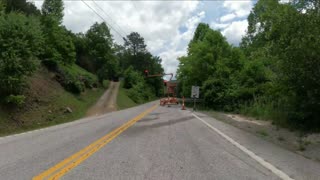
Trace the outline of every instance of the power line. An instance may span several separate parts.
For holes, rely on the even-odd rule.
[[[89,8],[98,16],[109,26],[112,28],[110,29],[113,29],[120,37],[124,39],[124,38],[121,34],[120,32],[119,32],[106,21],[101,15],[97,12],[88,4],[83,0],[80,0]]]
[[[107,13],[106,12],[106,11],[99,6],[95,1],[96,0],[92,0],[92,1],[96,6],[97,7],[112,21],[118,28],[123,34],[127,35],[127,32],[122,29],[116,22],[116,21],[113,20],[111,16]]]

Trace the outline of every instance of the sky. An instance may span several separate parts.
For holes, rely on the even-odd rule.
[[[176,73],[179,62],[177,58],[187,54],[187,47],[198,24],[202,22],[209,24],[211,28],[221,31],[231,45],[237,46],[245,33],[248,25],[247,18],[255,2],[248,0],[235,0],[187,1],[168,1],[170,0],[160,1],[153,0],[145,1],[138,1],[128,0],[124,1],[108,0],[87,0],[83,2],[80,0],[64,0],[64,15],[63,24],[70,30],[76,33],[81,32],[86,32],[94,22],[101,22],[103,21],[95,12],[99,14],[106,22],[109,26],[115,42],[122,44],[123,42],[122,38],[132,32],[137,32],[144,37],[147,48],[153,55],[162,57],[162,64],[166,73]],[[39,9],[44,0],[29,0],[34,2]]]

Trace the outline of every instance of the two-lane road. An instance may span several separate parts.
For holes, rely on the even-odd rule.
[[[10,179],[14,180],[25,179],[147,179],[238,179],[320,179],[320,164],[285,150],[251,135],[199,113],[193,113],[189,111],[182,111],[177,107],[157,107],[157,101],[133,108],[108,114],[101,116],[88,118],[73,122],[40,130],[18,135],[0,138],[0,179]]]

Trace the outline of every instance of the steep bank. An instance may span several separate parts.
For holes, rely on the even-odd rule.
[[[83,93],[76,95],[66,91],[55,79],[55,74],[42,67],[42,68],[29,79],[29,88],[25,94],[27,98],[25,103],[22,107],[16,108],[9,107],[4,105],[0,106],[0,136],[16,133],[48,126],[75,120],[85,116],[87,109],[94,104],[99,97],[103,94],[104,90],[103,88],[86,89]]]

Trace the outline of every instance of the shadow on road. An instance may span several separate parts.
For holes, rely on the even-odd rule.
[[[160,127],[173,125],[179,123],[193,119],[195,118],[192,116],[188,116],[186,117],[185,117],[177,119],[173,119],[163,122],[156,123],[152,124],[139,125],[138,127],[133,127],[136,128],[146,129],[151,128],[158,128]],[[151,120],[146,121],[148,120],[143,119],[139,121],[142,122],[147,122]],[[154,120],[153,118],[152,120]]]
[[[141,122],[148,122],[156,120],[160,119],[158,118],[160,117],[156,117],[154,118],[143,118],[143,119],[138,121],[138,123]]]

